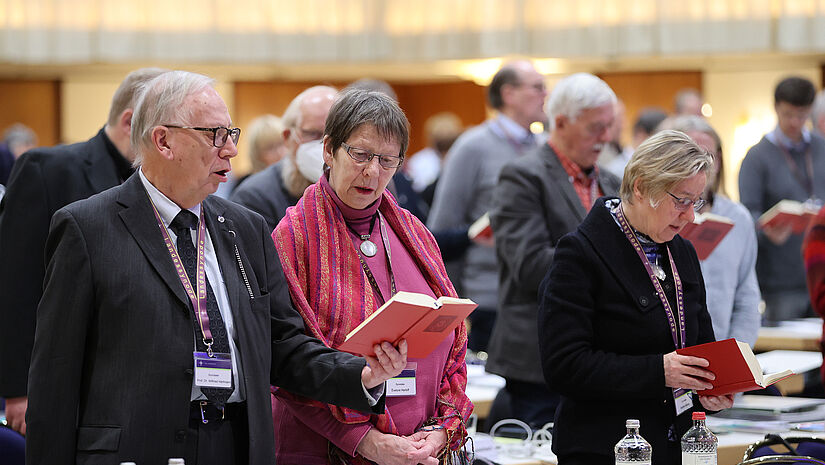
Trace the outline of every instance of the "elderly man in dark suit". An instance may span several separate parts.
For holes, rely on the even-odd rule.
[[[298,394],[368,412],[383,412],[383,399],[370,390],[401,371],[406,363],[406,344],[402,343],[400,352],[387,343],[375,346],[377,358],[366,360],[333,350],[304,334],[302,320],[291,304],[269,229],[260,215],[211,195],[226,178],[241,130],[231,127],[231,118],[211,79],[197,74],[172,70],[149,82],[134,111],[131,143],[136,148],[139,171],[120,186],[60,209],[53,218],[46,248],[48,262],[44,293],[39,308],[29,384],[27,459],[30,464],[58,463],[109,464],[128,460],[143,464],[163,463],[170,457],[184,457],[188,464],[273,464],[274,450],[269,388],[271,382]]]
[[[599,171],[596,162],[602,148],[610,139],[609,129],[614,119],[615,94],[605,82],[592,75],[580,73],[562,79],[552,91],[548,105],[548,116],[552,131],[548,142],[503,167],[494,193],[491,217],[500,272],[499,311],[490,344],[487,371],[504,376],[507,382],[503,396],[509,394],[510,415],[537,427],[551,421],[560,397],[548,389],[543,378],[538,347],[537,319],[538,287],[553,261],[555,246],[562,236],[574,230],[584,218],[595,200],[602,195],[616,195],[620,181],[610,173]]]
[[[166,70],[157,68],[143,68],[130,73],[120,85],[113,96],[107,123],[96,135],[87,141],[76,144],[34,149],[23,154],[15,163],[6,194],[0,206],[0,293],[3,297],[3,303],[0,307],[0,397],[6,397],[6,415],[11,427],[25,435],[27,429],[25,424],[27,379],[35,330],[35,314],[41,296],[45,269],[43,252],[51,218],[55,211],[68,204],[120,184],[133,173],[131,163],[134,157],[130,142],[131,120],[139,89],[144,84]]]

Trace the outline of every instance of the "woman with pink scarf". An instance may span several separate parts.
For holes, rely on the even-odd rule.
[[[342,343],[346,335],[398,291],[418,292],[435,297],[456,295],[432,235],[417,218],[399,206],[386,187],[403,162],[409,139],[408,121],[396,102],[381,93],[351,89],[338,97],[326,121],[324,144],[325,173],[318,182],[308,188],[296,206],[290,209],[272,234],[286,275],[292,300],[304,319],[307,332],[334,348]],[[369,415],[299,397],[282,390],[276,390],[273,408],[277,464],[327,463],[332,464],[437,464],[463,460],[461,450],[467,435],[463,425],[473,408],[466,394],[466,329],[463,323],[426,358],[409,360],[405,376],[414,375],[414,395],[388,396],[383,415]]]

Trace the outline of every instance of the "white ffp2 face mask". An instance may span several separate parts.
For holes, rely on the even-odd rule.
[[[314,183],[318,181],[323,173],[323,151],[324,147],[321,140],[316,140],[304,143],[299,146],[296,152],[296,164],[299,171],[306,179]]]

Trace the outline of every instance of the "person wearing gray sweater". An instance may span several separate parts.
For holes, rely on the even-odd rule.
[[[807,79],[791,77],[780,82],[775,91],[775,107],[778,119],[778,126],[750,149],[742,163],[739,174],[740,200],[751,213],[755,221],[766,211],[781,200],[788,199],[803,202],[825,198],[825,139],[804,128],[815,94],[813,86]],[[770,322],[812,315],[806,284],[805,273],[801,255],[802,234],[793,234],[789,228],[758,228],[758,254],[756,271],[763,298],[766,304],[765,320]]]
[[[495,75],[488,89],[488,99],[491,107],[499,112],[497,117],[467,131],[458,138],[446,156],[443,172],[437,186],[427,225],[434,234],[462,227],[466,228],[490,209],[492,202],[492,192],[497,182],[500,170],[504,165],[537,145],[536,137],[528,130],[532,122],[544,120],[543,106],[547,93],[543,77],[529,61],[516,61],[504,65]],[[481,244],[473,242],[459,260],[447,263],[448,270],[461,295],[476,302],[479,306],[470,317],[471,325],[468,343],[468,348],[474,351],[485,351],[495,319],[498,302],[498,268],[493,244]]]

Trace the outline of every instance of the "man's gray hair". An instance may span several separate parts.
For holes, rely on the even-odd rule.
[[[37,144],[37,137],[33,130],[27,126],[21,123],[14,123],[3,132],[3,141],[14,154],[16,148],[20,146],[33,146]]]
[[[307,88],[296,96],[290,103],[280,119],[285,128],[296,129],[301,123],[300,119],[301,115],[301,105],[306,95],[320,89],[326,89],[330,91],[334,94],[338,92],[336,88],[329,86],[320,85]]]
[[[136,156],[133,166],[141,166],[143,155],[142,150],[152,147],[151,133],[156,126],[163,125],[189,126],[192,115],[191,108],[185,108],[183,104],[186,98],[208,87],[214,87],[214,79],[195,73],[183,71],[169,71],[158,76],[147,83],[143,92],[137,102],[132,119],[131,144],[135,150]]]
[[[143,89],[147,83],[159,75],[168,71],[167,69],[151,67],[147,68],[141,68],[128,74],[121,83],[113,95],[108,118],[107,125],[112,126],[117,125],[120,116],[126,109],[134,109],[138,99]]]
[[[664,196],[677,184],[699,173],[709,174],[713,166],[713,157],[683,132],[671,130],[663,130],[649,137],[637,148],[625,169],[620,189],[620,198],[632,204],[635,184],[638,180],[640,193],[647,196],[651,206],[656,207]]]
[[[409,123],[404,113],[396,102],[384,93],[354,89],[343,90],[331,108],[327,118],[324,133],[330,140],[333,153],[360,127],[366,124],[372,125],[381,137],[397,142],[400,146],[400,154],[382,154],[386,155],[396,155],[404,157],[409,141]]]
[[[589,73],[577,73],[561,79],[552,90],[547,105],[547,114],[551,132],[555,127],[555,117],[562,115],[574,122],[582,110],[600,107],[607,104],[615,104],[617,100],[616,95],[605,81]]]
[[[819,127],[819,122],[821,118],[825,118],[825,90],[821,90],[817,95],[812,105],[811,112],[811,119],[814,129],[821,134]]]

